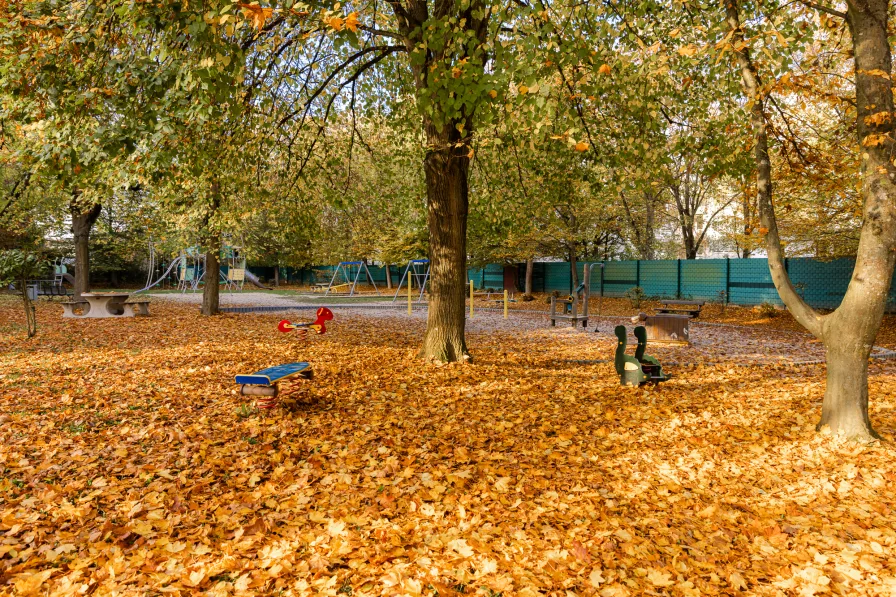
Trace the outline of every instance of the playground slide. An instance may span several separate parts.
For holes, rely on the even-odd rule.
[[[247,269],[245,272],[245,279],[257,287],[268,290],[273,290],[273,289],[262,284],[256,276],[249,271]]]
[[[65,273],[62,276],[64,280],[73,286],[75,285],[75,279],[71,274]]]

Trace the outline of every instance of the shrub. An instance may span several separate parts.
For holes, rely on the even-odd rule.
[[[646,295],[641,287],[636,286],[629,289],[625,294],[626,298],[630,300],[632,307],[637,309],[641,307],[641,302],[647,298]]]
[[[780,313],[778,309],[775,306],[768,302],[765,302],[760,305],[757,308],[758,313],[763,317],[768,318],[773,318],[777,317]]]
[[[521,295],[520,300],[524,302],[530,302],[535,300],[534,296],[530,294],[525,294]]]

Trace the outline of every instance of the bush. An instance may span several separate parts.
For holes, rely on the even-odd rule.
[[[525,294],[521,295],[520,300],[524,302],[530,302],[535,300],[534,296],[530,294]]]
[[[757,308],[758,313],[763,317],[768,318],[774,318],[779,316],[780,312],[775,306],[768,302],[765,302],[760,305]]]
[[[642,301],[643,301],[647,298],[646,295],[641,287],[636,286],[631,288],[625,293],[625,297],[629,299],[631,304],[633,308],[639,309]]]

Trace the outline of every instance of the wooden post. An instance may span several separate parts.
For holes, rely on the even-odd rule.
[[[408,276],[408,315],[412,315],[412,286],[410,276]]]
[[[474,297],[474,283],[471,279],[470,282],[470,318],[473,318],[474,314],[474,307],[473,303]]]
[[[505,288],[504,293],[504,318],[507,319],[508,317],[508,292]]]

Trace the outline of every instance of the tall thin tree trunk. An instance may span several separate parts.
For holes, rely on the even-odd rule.
[[[385,266],[385,272],[387,288],[389,290],[391,290],[393,286],[392,285],[392,280],[391,273],[390,264],[386,263]]]
[[[279,264],[276,264],[274,270],[274,284],[275,288],[279,288],[280,283],[279,268]]]
[[[780,296],[798,322],[823,341],[827,351],[827,381],[819,427],[857,439],[877,438],[868,416],[868,358],[882,320],[896,260],[896,168],[889,160],[896,149],[893,138],[894,122],[891,116],[894,107],[890,81],[891,59],[887,28],[888,0],[868,0],[862,4],[848,2],[845,17],[851,32],[855,58],[856,82],[857,130],[863,153],[862,165],[864,218],[853,275],[840,306],[830,315],[821,315],[804,302],[793,286],[785,268],[772,198],[771,170],[762,88],[741,28],[738,0],[725,0],[726,16],[733,33],[732,42],[741,71],[744,88],[752,102],[751,119],[755,139],[754,156],[757,168],[757,190],[760,220],[765,234],[770,273]],[[870,118],[878,114],[886,114],[887,118]]]
[[[465,293],[467,286],[466,257],[466,238],[468,207],[468,186],[469,150],[464,146],[458,147],[459,136],[453,122],[440,131],[432,122],[425,122],[429,146],[424,162],[428,204],[428,219],[431,273],[427,325],[421,353],[424,357],[440,362],[453,362],[469,358],[465,340]]]
[[[577,256],[575,248],[571,248],[569,252],[569,259],[571,282],[571,293],[579,284],[579,278],[577,268]]]
[[[90,292],[90,259],[89,240],[92,227],[97,220],[103,207],[99,204],[92,205],[85,210],[84,206],[79,203],[78,198],[80,194],[76,192],[73,195],[70,207],[72,219],[72,226],[71,230],[73,234],[75,247],[75,273],[74,298],[79,299],[82,293]]]
[[[643,237],[643,247],[641,251],[642,259],[651,260],[655,258],[654,248],[655,242],[655,195],[646,191],[644,195],[646,203],[646,210],[645,227]]]
[[[525,283],[525,294],[532,295],[533,291],[534,260],[530,258],[526,260]]]

